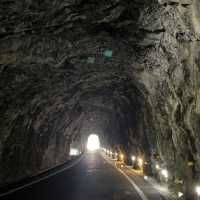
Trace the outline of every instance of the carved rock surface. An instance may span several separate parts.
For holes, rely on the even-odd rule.
[[[117,0],[103,1],[67,0],[22,0],[2,0],[0,4],[0,157],[0,184],[3,185],[40,172],[44,170],[62,163],[69,159],[69,145],[76,141],[82,147],[87,137],[92,132],[98,133],[104,145],[121,148],[128,155],[134,152],[143,155],[147,161],[151,172],[155,174],[155,162],[158,162],[169,171],[169,186],[174,192],[181,190],[185,192],[184,198],[189,199],[193,198],[193,186],[200,181],[200,74],[200,4],[198,0]]]

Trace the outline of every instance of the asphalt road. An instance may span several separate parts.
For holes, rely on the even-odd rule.
[[[124,169],[124,170],[125,176],[121,173],[111,164],[106,161],[99,153],[86,153],[82,158],[78,164],[73,167],[62,172],[56,175],[29,186],[13,193],[0,198],[0,199],[5,200],[17,200],[15,199],[24,200],[89,200],[158,200],[162,199],[156,190],[137,175],[131,174],[128,170]],[[130,181],[125,177],[127,174],[137,185],[144,192],[144,196],[141,195]]]

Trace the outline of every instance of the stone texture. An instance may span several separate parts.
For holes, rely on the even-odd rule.
[[[155,0],[149,1],[127,0],[97,1],[71,0],[37,1],[6,0],[0,2],[0,115],[0,176],[1,184],[5,184],[37,173],[48,168],[64,162],[69,158],[68,154],[70,143],[74,141],[79,141],[83,147],[88,134],[92,132],[98,132],[104,144],[120,148],[128,154],[135,153],[144,155],[153,174],[155,174],[155,162],[159,162],[164,167],[169,170],[169,186],[175,192],[183,190],[185,199],[195,199],[193,188],[200,180],[200,95],[199,82],[200,44],[199,40],[200,30],[200,4],[198,0]],[[104,52],[112,50],[112,56],[106,57]]]

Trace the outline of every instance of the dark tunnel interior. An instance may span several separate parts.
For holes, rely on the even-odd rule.
[[[38,173],[63,163],[70,159],[70,146],[76,146],[84,153],[88,136],[92,133],[98,134],[102,146],[110,150],[125,154],[126,163],[130,161],[131,155],[141,155],[147,164],[147,173],[156,176],[155,163],[159,163],[170,172],[169,188],[173,191],[183,190],[186,199],[194,199],[193,188],[200,180],[200,84],[199,80],[200,70],[200,29],[199,0],[192,0],[104,0],[100,1],[92,0],[8,0],[1,0],[0,5],[0,149],[0,185],[4,185]]]

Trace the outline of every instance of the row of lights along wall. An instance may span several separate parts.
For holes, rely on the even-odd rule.
[[[138,156],[132,155],[131,157],[132,163],[132,167],[134,168],[136,163],[139,166],[140,170],[140,171],[143,175],[145,180],[149,179],[148,178],[148,176],[144,175],[143,168],[144,160]],[[110,156],[115,159],[119,161],[124,162],[124,158],[125,158],[124,154],[115,152],[113,152],[105,148],[100,148],[109,156]],[[168,170],[164,168],[161,168],[159,164],[157,164],[156,163],[155,168],[158,172],[164,179],[166,183],[167,183],[169,176]],[[195,192],[200,200],[200,186],[196,186],[195,188]],[[178,196],[179,198],[184,196],[183,192],[178,192],[177,196]]]

